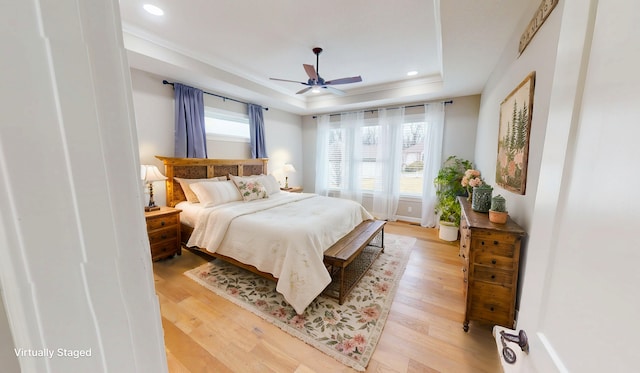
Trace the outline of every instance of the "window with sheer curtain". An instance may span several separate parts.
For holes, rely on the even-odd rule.
[[[361,162],[361,168],[358,176],[360,185],[363,192],[381,191],[380,179],[376,177],[376,165],[387,160],[380,158],[379,142],[381,127],[376,120],[366,120],[364,126],[360,128],[361,150],[360,156],[353,157],[346,152],[347,128],[330,128],[328,135],[327,150],[329,169],[327,184],[329,189],[338,191],[346,187],[345,183],[347,179],[346,174],[351,158],[359,158]],[[423,185],[424,145],[425,123],[421,115],[405,116],[405,121],[401,125],[402,147],[398,165],[400,169],[399,190],[401,195],[412,197],[421,197]]]
[[[421,198],[429,207],[432,196],[433,164],[439,165],[442,139],[443,116],[442,105],[434,104],[436,110],[425,105],[423,113],[413,114],[406,114],[404,108],[380,109],[377,114],[365,119],[364,112],[347,113],[332,118],[327,115],[318,117],[318,152],[316,170],[316,192],[320,194],[330,194],[362,202],[362,194],[373,197],[373,214],[382,219],[395,220],[399,196]],[[431,226],[431,220],[427,213],[422,212],[426,217],[424,226]],[[433,111],[440,114],[434,116]]]

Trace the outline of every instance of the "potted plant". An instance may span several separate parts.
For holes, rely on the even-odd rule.
[[[497,195],[492,198],[491,203],[491,207],[489,211],[489,220],[494,223],[500,224],[504,224],[507,222],[508,214],[506,210],[506,202],[505,198],[500,195]]]
[[[440,215],[440,228],[439,237],[444,240],[451,241],[457,240],[458,236],[458,228],[460,223],[461,213],[461,208],[457,200],[457,196],[465,195],[466,191],[461,182],[466,170],[472,168],[472,163],[456,156],[450,156],[445,161],[434,181],[436,192],[436,199],[435,212]]]

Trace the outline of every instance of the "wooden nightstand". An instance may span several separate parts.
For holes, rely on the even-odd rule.
[[[181,255],[180,222],[179,215],[181,210],[169,207],[161,207],[160,210],[145,212],[146,221],[152,259],[153,261],[172,256],[176,254]]]
[[[299,186],[295,187],[283,188],[279,188],[283,191],[291,192],[296,193],[300,193],[303,191],[303,187]]]

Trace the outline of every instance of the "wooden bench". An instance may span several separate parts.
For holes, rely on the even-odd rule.
[[[373,220],[368,220],[361,223],[352,231],[341,239],[324,252],[324,262],[327,267],[332,278],[332,282],[325,289],[324,294],[330,296],[339,300],[339,304],[342,305],[346,297],[351,291],[384,249],[384,229],[385,221]],[[379,245],[371,245],[372,241],[379,235]]]

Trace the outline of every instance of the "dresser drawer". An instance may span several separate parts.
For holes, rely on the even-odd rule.
[[[165,228],[152,231],[148,233],[150,244],[152,244],[169,239],[174,239],[174,242],[178,232],[176,225]]]
[[[483,266],[479,265],[474,265],[474,280],[478,281],[482,281],[503,286],[513,287],[513,271]]]
[[[512,242],[506,242],[503,240],[496,240],[474,239],[472,243],[473,248],[474,252],[479,253],[488,253],[494,255],[512,258],[514,257],[515,249],[516,245]]]
[[[179,222],[179,216],[176,214],[169,216],[161,216],[151,219],[147,219],[147,230],[150,231],[178,224]]]
[[[471,318],[495,322],[500,324],[506,320],[508,325],[514,321],[510,320],[513,303],[512,289],[498,285],[494,285],[480,282],[474,282],[472,286],[469,290],[469,294],[471,303],[469,308]]]
[[[512,270],[516,269],[517,263],[511,258],[502,256],[489,252],[477,252],[473,254],[473,258],[472,260],[474,265],[485,266],[493,268],[499,268],[508,270]]]
[[[168,256],[170,256],[176,253],[176,239],[175,237],[172,239],[166,240],[151,244],[151,252],[152,260],[154,260]]]

